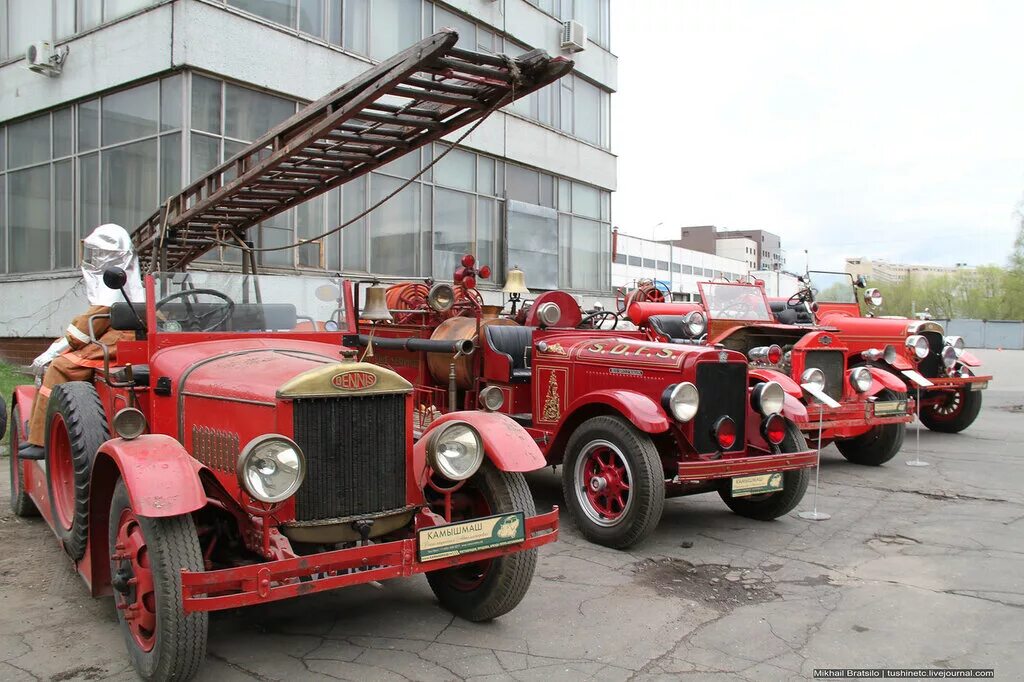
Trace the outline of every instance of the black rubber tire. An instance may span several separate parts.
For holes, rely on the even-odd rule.
[[[452,583],[460,567],[430,572],[426,574],[429,585],[443,607],[464,619],[475,622],[491,620],[507,613],[516,607],[527,593],[536,568],[537,549],[510,553],[491,560],[487,573],[480,583],[471,589],[461,589]],[[484,495],[493,515],[521,511],[527,518],[537,515],[533,497],[522,473],[500,471],[486,458],[479,470],[467,483],[473,485]]]
[[[562,468],[562,485],[565,504],[580,532],[591,542],[616,549],[624,549],[634,546],[649,536],[657,526],[663,513],[665,497],[665,475],[657,449],[649,435],[639,430],[622,417],[605,415],[591,418],[581,424],[574,432],[567,443]],[[634,477],[630,484],[631,495],[635,495],[631,507],[617,524],[610,526],[601,526],[588,517],[577,497],[576,465],[584,447],[595,440],[605,440],[615,445],[627,460]]]
[[[738,515],[761,521],[770,521],[785,515],[797,507],[805,494],[810,476],[810,469],[805,468],[783,472],[783,491],[754,496],[732,497],[730,490],[730,479],[726,479],[719,491],[720,496],[728,507]],[[787,434],[781,445],[782,452],[797,452],[809,449],[803,435],[791,422],[787,427]]]
[[[139,648],[126,624],[123,611],[115,609],[118,622],[136,673],[144,680],[175,681],[190,680],[196,673],[206,657],[209,618],[206,612],[185,613],[182,602],[181,569],[198,572],[204,570],[203,558],[194,522],[190,515],[162,518],[137,517],[144,538],[152,572],[156,602],[157,623],[156,642],[148,653]],[[111,501],[108,531],[110,554],[114,552],[121,512],[131,506],[124,481],[118,480]],[[111,559],[111,576],[117,572],[118,567]]]
[[[879,466],[891,460],[900,450],[903,444],[906,430],[906,423],[880,424],[864,434],[852,438],[835,440],[835,445],[842,455],[852,463],[869,466]],[[888,389],[884,389],[877,394],[877,398],[882,401],[903,400],[907,399],[907,393],[898,393]]]
[[[945,420],[936,419],[928,409],[922,409],[920,413],[920,420],[922,424],[932,431],[947,433],[958,433],[971,426],[978,416],[982,406],[982,391],[972,391],[964,388],[960,396],[963,402],[963,406],[959,413],[951,419]]]
[[[0,440],[6,435],[7,421],[8,417],[7,412],[7,406],[3,396],[0,396]]]
[[[20,438],[20,412],[16,404],[12,410],[9,446],[11,501],[11,508],[16,517],[34,517],[39,516],[39,512],[35,504],[24,489],[24,482],[17,455]]]
[[[88,535],[89,488],[92,468],[96,453],[101,445],[109,439],[108,427],[103,407],[95,388],[90,382],[77,381],[57,385],[52,390],[47,410],[45,439],[46,445],[47,480],[54,530],[62,542],[66,552],[75,560],[81,559],[85,551]],[[73,471],[74,495],[74,507],[71,529],[62,528],[57,511],[57,504],[52,477],[51,422],[59,412],[68,431]]]

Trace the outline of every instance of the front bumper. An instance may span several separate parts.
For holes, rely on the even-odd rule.
[[[987,389],[989,381],[993,378],[990,374],[981,376],[953,377],[929,377],[928,380],[934,385],[922,389],[923,392],[934,390],[959,390],[966,387],[968,390],[975,391]],[[911,389],[916,391],[916,384]]]
[[[692,460],[679,463],[677,476],[679,481],[693,482],[791,470],[812,467],[816,464],[817,452],[813,450],[801,452],[738,457],[713,460]]]
[[[819,426],[823,429],[870,427],[878,425],[897,423],[908,423],[913,420],[916,408],[913,398],[896,401],[879,401],[868,400],[840,403],[840,407],[834,408],[815,402],[807,404],[807,416],[795,419],[796,425],[804,432],[817,432]]]
[[[200,572],[181,571],[182,599],[185,612],[215,611],[280,600],[352,585],[401,577],[499,557],[503,555],[535,548],[556,541],[558,536],[558,507],[550,512],[525,518],[525,540],[520,543],[424,562],[417,559],[417,539],[412,538],[224,569]]]

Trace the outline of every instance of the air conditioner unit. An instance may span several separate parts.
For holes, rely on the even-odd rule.
[[[28,46],[25,55],[28,68],[33,71],[51,77],[55,77],[61,74],[63,64],[70,49],[66,46],[55,49],[49,42],[37,42]]]
[[[561,41],[561,48],[573,53],[581,51],[585,49],[587,40],[586,27],[582,24],[574,20],[564,21],[562,26]]]

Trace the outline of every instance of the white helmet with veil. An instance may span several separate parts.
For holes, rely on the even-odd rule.
[[[105,224],[97,227],[83,240],[83,253],[81,266],[88,300],[91,305],[108,306],[123,299],[120,292],[109,289],[103,283],[103,271],[107,268],[116,266],[122,268],[127,275],[126,292],[133,303],[145,301],[145,291],[143,287],[138,259],[134,252],[130,236],[124,228],[115,224]]]

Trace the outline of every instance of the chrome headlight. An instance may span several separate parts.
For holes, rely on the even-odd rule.
[[[950,369],[956,364],[958,357],[955,347],[948,345],[943,347],[941,354],[942,362],[945,368]]]
[[[785,394],[783,388],[779,383],[772,381],[757,384],[753,390],[751,397],[753,407],[764,416],[781,413],[783,408]]]
[[[965,349],[965,342],[962,336],[946,336],[943,343],[947,346],[952,347],[955,352],[957,357],[961,356]]]
[[[113,429],[117,435],[126,440],[132,440],[143,434],[147,427],[147,422],[143,413],[136,408],[130,407],[125,407],[118,411],[114,416],[112,421]]]
[[[871,373],[867,367],[858,367],[851,370],[849,377],[850,382],[855,391],[862,393],[870,390],[873,380]]]
[[[697,338],[703,335],[706,330],[707,325],[706,318],[702,312],[698,311],[692,311],[686,315],[685,322],[687,331],[692,338]]]
[[[477,431],[467,423],[455,421],[438,427],[431,435],[426,449],[428,462],[432,469],[448,479],[455,481],[468,479],[476,473],[482,463],[484,454],[480,437]]]
[[[907,348],[913,352],[916,358],[920,360],[926,358],[930,350],[928,340],[922,335],[912,335],[907,337],[905,344]]]
[[[801,376],[801,384],[807,384],[819,391],[824,391],[825,387],[825,376],[823,371],[818,368],[807,368]]]
[[[561,319],[561,310],[557,303],[551,302],[545,302],[537,309],[537,318],[542,325],[548,327],[555,326]]]
[[[691,382],[683,382],[667,388],[664,392],[662,402],[664,409],[681,422],[688,422],[696,415],[699,404],[699,398],[697,388]]]
[[[267,503],[277,503],[285,500],[294,494],[302,484],[306,471],[306,465],[303,453],[296,443],[284,436],[277,434],[267,434],[254,439],[247,444],[238,458],[236,471],[240,485],[254,499]]]
[[[441,313],[447,312],[453,307],[455,299],[455,292],[453,287],[446,283],[435,283],[428,292],[427,303],[430,308],[436,312]]]
[[[865,289],[864,298],[867,303],[873,307],[878,307],[882,305],[883,301],[882,293],[876,288]]]

